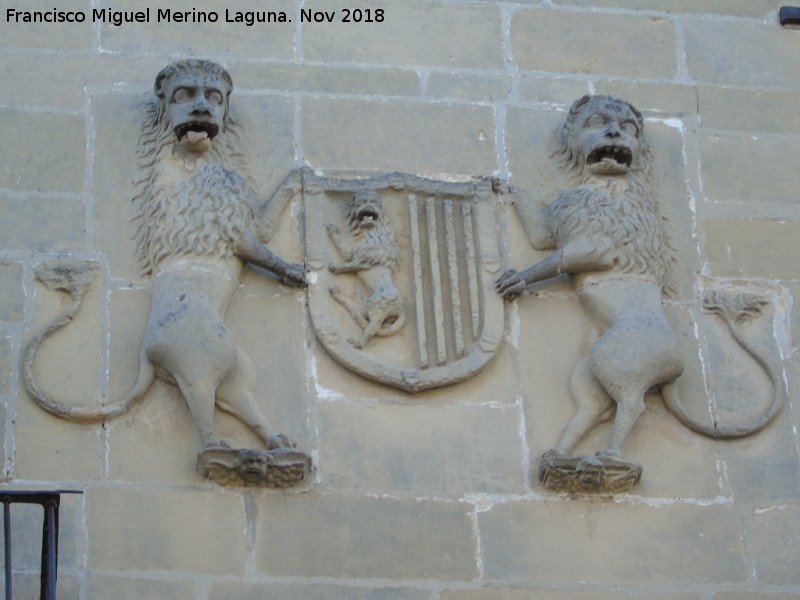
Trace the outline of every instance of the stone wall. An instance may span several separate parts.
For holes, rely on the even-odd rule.
[[[796,405],[799,268],[800,30],[778,26],[776,0],[550,0],[513,2],[440,0],[275,0],[268,9],[285,12],[291,23],[224,24],[224,10],[261,10],[261,3],[175,2],[173,10],[220,11],[218,23],[107,23],[90,23],[92,9],[144,10],[147,4],[133,0],[111,7],[99,0],[60,0],[57,10],[86,12],[86,23],[28,24],[0,16],[0,380],[4,489],[82,489],[63,498],[59,577],[60,598],[289,599],[475,600],[786,600],[800,597],[800,416]],[[575,99],[590,92],[622,96],[643,111],[656,163],[657,191],[681,260],[677,295],[666,306],[684,346],[688,367],[679,384],[688,405],[746,413],[769,396],[769,381],[698,302],[699,290],[710,285],[758,285],[773,307],[754,327],[768,327],[773,361],[785,378],[790,400],[774,423],[755,437],[717,443],[685,429],[652,393],[624,453],[645,467],[642,482],[626,495],[573,497],[544,490],[535,480],[537,457],[554,445],[573,409],[567,386],[572,367],[589,351],[595,333],[568,281],[545,287],[506,305],[506,337],[488,368],[465,383],[412,395],[370,382],[344,369],[319,346],[309,320],[306,294],[249,270],[225,321],[255,363],[264,412],[314,458],[313,483],[293,492],[217,487],[194,473],[199,440],[185,403],[176,388],[157,382],[140,405],[105,425],[75,425],[45,414],[27,396],[18,367],[30,336],[58,313],[65,299],[35,282],[34,267],[52,257],[98,260],[102,271],[75,322],[44,347],[40,356],[44,383],[82,405],[117,396],[132,385],[149,304],[150,281],[138,274],[129,220],[140,119],[157,71],[184,56],[210,58],[227,66],[235,82],[232,107],[244,127],[244,153],[260,197],[266,198],[293,168],[306,166],[319,173],[402,171],[452,181],[495,175],[546,203],[562,185],[551,134]],[[38,508],[13,507],[15,590],[37,596]],[[502,262],[520,269],[545,255],[529,248],[513,210],[498,200]],[[296,200],[271,247],[288,259],[303,262],[303,202]],[[382,23],[300,23],[300,10],[335,11],[357,7],[384,10]],[[221,433],[240,444],[255,443],[230,416],[218,415]],[[580,447],[589,453],[607,444],[608,429],[600,428]],[[36,1],[24,10],[52,11],[52,3]]]

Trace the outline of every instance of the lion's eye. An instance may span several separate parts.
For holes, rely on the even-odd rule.
[[[606,123],[606,119],[602,115],[594,114],[587,119],[585,126],[591,128],[604,126]]]
[[[214,104],[221,105],[223,102],[223,97],[222,93],[217,90],[209,90],[206,95],[208,101]]]
[[[173,93],[172,101],[176,103],[182,103],[187,101],[191,99],[192,93],[190,89],[183,87],[185,88],[179,88]]]
[[[626,121],[620,124],[621,129],[630,135],[637,136],[638,138],[639,132],[638,126],[634,122],[630,121]]]

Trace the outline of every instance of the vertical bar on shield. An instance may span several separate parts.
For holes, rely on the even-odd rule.
[[[438,227],[434,197],[428,197],[426,203],[426,209],[429,249],[429,253],[431,264],[431,277],[432,281],[431,292],[434,308],[434,323],[436,335],[437,359],[439,365],[445,364],[447,359],[447,352],[444,325],[444,310],[441,285],[441,268],[438,239]]]
[[[444,212],[445,220],[444,225],[447,250],[447,265],[449,280],[451,311],[451,319],[454,335],[456,356],[460,359],[463,355],[465,346],[463,331],[459,268],[456,244],[456,237],[453,202],[450,198],[444,201]]]
[[[420,242],[421,234],[421,225],[419,217],[419,205],[417,197],[410,193],[408,197],[411,242],[412,246],[412,255],[414,278],[416,323],[419,360],[420,368],[424,369],[429,367],[429,360],[427,346],[427,336],[425,322],[425,315],[426,305],[424,301],[423,278],[421,259],[421,246]]]
[[[479,296],[478,276],[477,271],[478,266],[476,257],[477,253],[474,233],[472,204],[469,200],[462,203],[462,209],[464,228],[464,232],[467,260],[468,285],[469,289],[471,323],[472,329],[472,340],[478,339],[480,323]]]

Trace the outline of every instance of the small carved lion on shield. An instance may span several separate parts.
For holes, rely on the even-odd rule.
[[[368,297],[361,303],[348,296],[336,285],[329,289],[331,296],[344,307],[362,329],[360,339],[350,341],[357,348],[364,348],[373,337],[388,337],[400,331],[405,324],[405,310],[403,297],[393,281],[392,272],[397,264],[397,248],[393,230],[387,220],[378,193],[373,191],[360,191],[354,195],[349,204],[348,219],[350,230],[349,238],[343,235],[335,225],[329,223],[327,230],[335,246],[346,262],[333,262],[328,267],[333,274],[355,273],[368,291]]]

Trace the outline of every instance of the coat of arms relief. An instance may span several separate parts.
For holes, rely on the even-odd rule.
[[[321,343],[343,366],[365,377],[412,393],[461,381],[480,371],[491,358],[502,340],[504,322],[503,301],[492,289],[501,267],[492,184],[490,180],[456,183],[430,180],[403,174],[360,179],[328,178],[308,175],[303,179],[307,264],[310,273],[309,300],[312,322]]]
[[[765,428],[781,410],[787,396],[781,366],[753,324],[769,313],[770,296],[751,286],[725,285],[702,293],[703,308],[721,317],[733,339],[766,375],[771,389],[769,404],[753,418],[724,423],[694,415],[685,409],[673,384],[685,368],[676,335],[664,314],[663,299],[671,290],[670,269],[675,259],[650,173],[651,150],[643,136],[644,118],[630,103],[608,96],[583,97],[572,106],[560,136],[563,167],[575,181],[546,208],[496,180],[438,181],[400,173],[373,176],[323,177],[305,169],[294,170],[268,200],[259,203],[244,173],[236,124],[227,113],[233,80],[224,68],[208,61],[190,60],[171,64],[156,77],[155,94],[140,140],[140,176],[134,214],[139,263],[152,282],[152,306],[140,354],[139,377],[124,398],[99,399],[91,406],[72,406],[42,384],[37,365],[39,349],[58,330],[70,324],[97,277],[97,261],[47,260],[36,269],[37,279],[48,289],[68,293],[70,306],[33,337],[23,356],[22,377],[32,400],[51,414],[78,423],[99,423],[119,416],[144,397],[156,377],[177,386],[187,402],[200,439],[197,472],[220,485],[289,487],[308,480],[312,461],[289,437],[270,428],[260,406],[270,390],[255,390],[253,372],[269,357],[247,357],[223,322],[246,264],[262,266],[287,285],[307,286],[311,323],[321,344],[344,367],[366,378],[410,393],[455,384],[478,374],[494,356],[504,336],[504,302],[516,300],[530,285],[566,274],[575,284],[576,294],[600,333],[590,353],[575,368],[564,397],[571,396],[576,408],[555,446],[542,457],[537,476],[544,486],[561,492],[625,492],[640,480],[642,467],[621,458],[622,447],[644,409],[643,395],[656,387],[682,423],[711,438],[741,438]],[[533,247],[553,253],[523,271],[504,270],[497,211],[506,209],[496,200],[499,193],[513,196],[517,214]],[[305,228],[305,266],[286,262],[267,247],[289,202],[301,195]],[[263,448],[233,448],[215,434],[214,409],[230,411],[261,440]],[[612,420],[610,445],[593,456],[570,455],[590,430]]]

